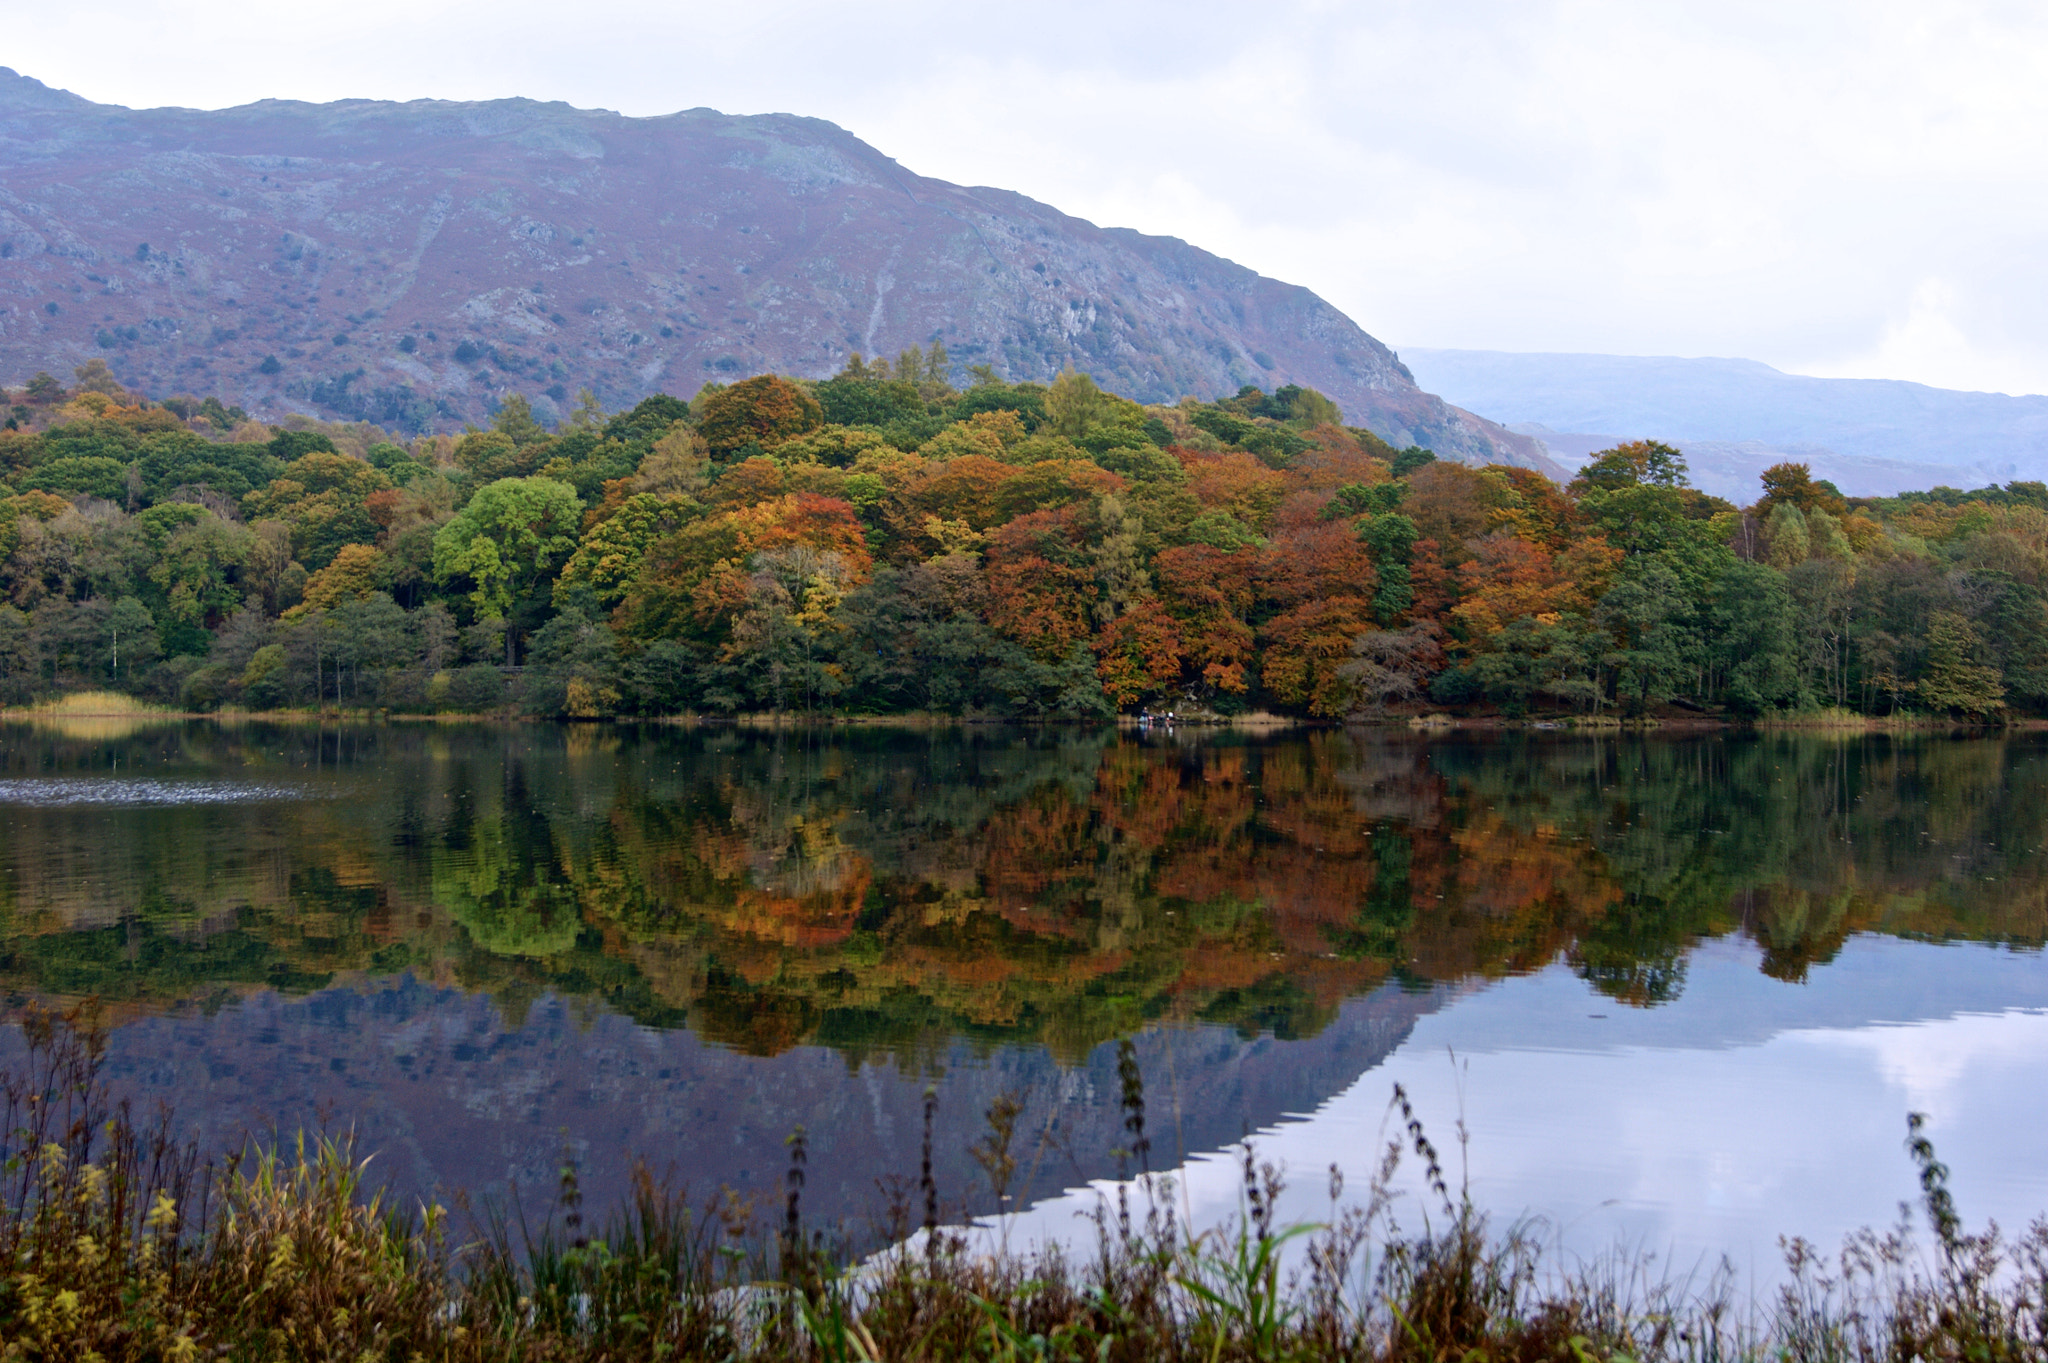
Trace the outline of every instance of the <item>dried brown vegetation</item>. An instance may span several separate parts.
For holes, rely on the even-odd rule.
[[[896,1249],[849,1265],[803,1219],[806,1139],[792,1136],[782,1226],[764,1237],[753,1210],[726,1195],[699,1205],[644,1174],[630,1203],[599,1229],[586,1229],[574,1164],[565,1165],[556,1213],[538,1230],[484,1213],[469,1242],[452,1246],[441,1207],[401,1214],[365,1192],[364,1166],[345,1141],[256,1149],[212,1161],[172,1140],[168,1113],[144,1122],[112,1100],[100,1073],[104,1037],[95,1007],[29,1013],[27,1063],[5,1077],[4,1198],[0,1211],[0,1359],[616,1360],[678,1358],[864,1360],[919,1358],[1150,1360],[1642,1360],[1659,1359],[2022,1360],[2048,1355],[2048,1220],[2008,1246],[1996,1230],[1966,1231],[1947,1191],[1947,1172],[1914,1119],[1907,1149],[1919,1168],[1934,1248],[1923,1257],[1906,1229],[1853,1236],[1834,1265],[1803,1242],[1788,1246],[1788,1282],[1777,1301],[1738,1308],[1719,1276],[1705,1286],[1652,1280],[1627,1261],[1555,1273],[1520,1227],[1501,1234],[1447,1181],[1437,1150],[1398,1087],[1399,1126],[1362,1201],[1345,1202],[1342,1172],[1330,1169],[1330,1218],[1320,1225],[1276,1225],[1280,1173],[1245,1146],[1243,1212],[1232,1225],[1195,1234],[1175,1221],[1169,1187],[1150,1175],[1143,1081],[1127,1044],[1121,1062],[1127,1183],[1098,1209],[1093,1254],[1012,1253],[981,1230],[940,1226],[927,1119],[922,1179],[890,1200]],[[1430,1204],[1421,1234],[1403,1233],[1392,1216],[1394,1170],[1406,1157],[1418,1160]],[[1012,1170],[1013,1111],[997,1103],[976,1156],[999,1199]]]

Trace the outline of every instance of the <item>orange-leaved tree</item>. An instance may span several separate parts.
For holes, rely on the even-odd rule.
[[[822,406],[798,385],[771,373],[746,379],[716,393],[704,402],[698,430],[713,453],[726,454],[754,442],[764,450],[822,427],[824,420]]]
[[[1091,637],[1091,611],[1100,589],[1074,507],[1023,514],[992,533],[987,554],[991,625],[1045,662],[1066,657],[1075,643]]]
[[[1254,652],[1254,633],[1247,620],[1256,598],[1253,576],[1256,553],[1248,548],[1230,552],[1199,543],[1162,551],[1153,563],[1162,599],[1177,621],[1186,664],[1199,669],[1201,683],[1236,696],[1247,691]]]
[[[1098,659],[1097,670],[1105,693],[1119,708],[1133,705],[1148,696],[1169,694],[1181,677],[1182,649],[1174,618],[1156,597],[1144,596],[1098,631],[1093,645]]]

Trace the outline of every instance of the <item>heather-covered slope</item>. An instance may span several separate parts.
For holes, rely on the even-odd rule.
[[[1097,227],[1014,193],[925,180],[828,122],[789,116],[731,117],[701,109],[645,120],[530,101],[262,103],[216,112],[97,105],[0,68],[0,372],[18,379],[103,354],[123,380],[151,392],[214,391],[257,412],[360,416],[408,430],[483,416],[503,390],[549,395],[558,407],[587,384],[612,408],[659,390],[689,395],[707,379],[769,370],[823,377],[849,356],[941,342],[960,365],[989,364],[1009,379],[1047,379],[1071,362],[1114,391],[1150,402],[1296,383],[1321,390],[1394,445],[1422,444],[1454,457],[1555,470],[1537,443],[1424,394],[1392,352],[1308,290],[1266,278],[1177,240]]]

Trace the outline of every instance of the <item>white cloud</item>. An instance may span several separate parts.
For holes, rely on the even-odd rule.
[[[107,102],[218,105],[268,96],[485,97],[520,94],[647,114],[703,104],[735,112],[793,111],[838,121],[921,173],[1017,189],[1098,221],[1169,233],[1321,292],[1385,339],[1424,345],[1753,356],[1791,369],[1912,378],[1954,386],[2048,391],[2048,183],[2032,173],[2048,150],[2048,16],[2033,6],[1982,1],[1933,7],[1896,0],[1684,6],[1593,0],[1269,4],[1256,16],[1216,3],[963,6],[908,0],[852,6],[773,0],[747,5],[604,0],[574,8],[511,0],[487,8],[444,0],[258,7],[191,0],[112,0],[10,15],[9,62],[37,77]]]
[[[1807,364],[1803,372],[1824,376],[1906,378],[1942,387],[2015,393],[2040,391],[2040,363],[2031,355],[2006,353],[1982,344],[1960,312],[1965,304],[1957,289],[1944,279],[1928,277],[1915,286],[1900,315],[1887,320],[1880,336],[1868,350]]]

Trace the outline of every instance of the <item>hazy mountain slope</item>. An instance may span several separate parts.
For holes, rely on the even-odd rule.
[[[1425,394],[1389,350],[1308,290],[1269,279],[1176,240],[1096,227],[1009,191],[964,188],[915,175],[831,123],[788,116],[730,117],[702,109],[646,120],[529,101],[306,104],[272,101],[216,112],[99,106],[0,69],[0,374],[63,368],[95,353],[150,392],[217,391],[252,408],[345,411],[399,424],[480,416],[503,389],[564,396],[587,384],[616,406],[658,389],[689,394],[708,378],[765,370],[824,376],[853,350],[887,353],[941,339],[960,363],[988,363],[1009,378],[1048,378],[1070,362],[1119,392],[1150,401],[1299,382],[1331,394],[1355,423],[1459,457],[1547,465],[1539,445]]]
[[[1755,361],[1416,349],[1401,353],[1422,385],[1458,404],[1507,423],[1538,423],[1558,432],[1585,432],[1733,445],[1756,442],[1773,450],[1828,454],[1842,478],[1890,485],[1869,490],[1895,491],[1895,478],[1924,479],[1926,469],[1949,469],[1948,482],[1967,479],[1971,484],[2048,476],[2048,397],[1952,391],[1899,381],[1816,378],[1787,374]]]
[[[1905,490],[1963,483],[1973,487],[1999,481],[1999,477],[1982,469],[1842,455],[1823,446],[1774,445],[1759,441],[1740,442],[1669,440],[1686,454],[1692,485],[1740,504],[1749,504],[1760,494],[1760,471],[1785,461],[1807,463],[1815,477],[1830,481],[1851,496],[1882,496]],[[1516,423],[1512,429],[1539,439],[1555,459],[1569,467],[1581,465],[1591,453],[1640,437],[1609,433],[1559,432],[1537,422]]]

